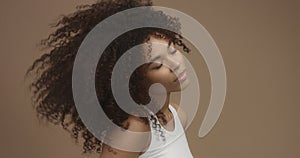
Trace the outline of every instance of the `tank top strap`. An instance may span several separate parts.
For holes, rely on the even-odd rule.
[[[178,114],[176,109],[171,105],[169,103],[169,108],[171,111],[172,112],[175,126],[174,130],[171,132],[167,132],[172,135],[177,135],[183,131],[183,127],[181,123],[181,121]]]
[[[177,118],[177,112],[175,108],[170,104],[169,103],[169,108],[171,111],[175,119],[175,115]]]

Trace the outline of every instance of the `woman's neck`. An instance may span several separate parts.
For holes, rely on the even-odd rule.
[[[170,93],[167,93],[166,97],[165,102],[161,102],[160,107],[161,107],[160,110],[156,113],[158,118],[159,118],[160,123],[163,125],[167,125],[169,122],[169,121],[173,119],[173,115],[169,108],[170,102]],[[173,129],[173,127],[169,128],[172,129]],[[168,128],[170,127],[166,127],[164,128]]]
[[[169,113],[169,109],[170,97],[170,93],[167,93],[165,103],[164,104],[160,110],[161,112],[165,114],[168,113]]]
[[[171,119],[173,118],[172,115],[172,113],[169,108],[170,102],[170,92],[168,92],[165,94],[166,96],[161,95],[163,94],[156,93],[152,93],[151,96],[155,101],[154,100],[155,106],[154,104],[152,108],[149,109],[152,110],[155,114],[156,112],[157,117],[163,117],[163,120],[166,120],[167,122]],[[164,115],[159,115],[162,114]]]
[[[156,106],[153,110],[155,111],[155,113],[159,112],[165,114],[165,115],[169,115],[171,112],[169,111],[170,97],[170,93],[169,91],[166,95],[165,101],[163,98],[161,94],[157,94],[153,95],[153,98],[156,98],[155,103],[156,103],[155,107]]]

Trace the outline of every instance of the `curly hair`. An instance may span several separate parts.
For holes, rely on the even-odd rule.
[[[32,73],[36,76],[30,85],[30,89],[33,93],[32,100],[39,119],[45,120],[57,125],[61,125],[64,129],[70,133],[77,143],[80,137],[84,139],[83,146],[83,153],[101,152],[102,145],[102,141],[96,138],[85,126],[81,120],[75,106],[72,91],[72,71],[75,58],[81,43],[89,32],[100,22],[111,15],[127,9],[143,6],[152,6],[151,0],[102,0],[90,5],[80,5],[74,13],[63,16],[52,27],[57,29],[45,39],[41,40],[40,46],[47,48],[48,52],[44,54],[33,62],[26,72],[26,76]],[[164,38],[169,40],[169,44],[172,43],[182,47],[185,52],[190,51],[182,41],[182,37],[178,34],[167,30],[156,28],[141,28],[127,32],[115,39],[105,50],[99,61],[95,75],[97,96],[100,103],[107,116],[116,124],[126,129],[128,128],[123,123],[130,115],[122,110],[117,104],[112,94],[111,85],[111,76],[114,65],[122,55],[126,51],[136,45],[147,42],[150,36],[155,36],[158,38]],[[142,69],[136,69],[130,78],[130,93],[135,102],[146,105],[150,99],[146,91],[142,88],[141,83],[143,80]],[[172,28],[180,29],[180,25],[176,18],[172,18],[157,11],[157,14],[164,17],[166,22],[168,22]],[[156,118],[151,115],[151,119],[154,128],[161,132],[161,136],[164,137]],[[166,123],[163,113],[159,111],[156,113],[157,117]],[[141,117],[145,124],[150,124],[147,118]]]

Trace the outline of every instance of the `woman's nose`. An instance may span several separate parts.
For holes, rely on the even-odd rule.
[[[172,71],[176,71],[180,66],[180,62],[176,61],[176,60],[169,57],[167,58],[166,59],[166,63],[169,67],[171,72]]]

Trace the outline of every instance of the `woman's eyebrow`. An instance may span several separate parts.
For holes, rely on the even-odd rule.
[[[156,58],[150,59],[150,62],[152,62],[159,59],[161,56],[160,55],[158,56],[154,57]]]

